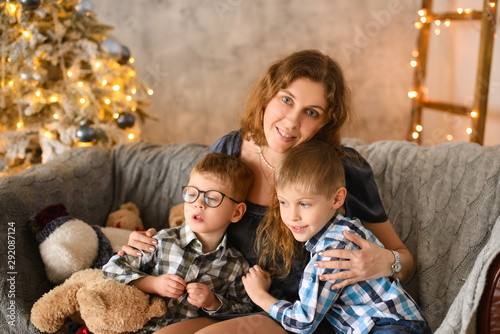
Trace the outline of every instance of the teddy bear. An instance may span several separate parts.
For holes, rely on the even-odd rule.
[[[166,305],[162,298],[155,296],[151,296],[132,286],[119,283],[112,279],[104,277],[100,269],[86,269],[75,273],[62,284],[43,295],[33,306],[31,312],[31,321],[41,332],[53,333],[59,330],[64,324],[65,320],[69,317],[74,320],[79,319],[83,320],[88,329],[94,334],[121,334],[140,330],[152,317],[160,317],[166,313]]]
[[[88,268],[101,268],[110,259],[112,255],[120,250],[123,244],[127,244],[130,233],[134,230],[144,228],[139,214],[139,209],[132,203],[123,204],[119,210],[110,214],[107,221],[107,227],[93,226],[71,216],[61,202],[47,207],[30,219],[30,225],[36,237],[48,279],[55,284],[59,284],[76,272]]]
[[[169,216],[169,227],[177,227],[182,225],[185,220],[184,213],[184,203],[183,203],[176,205],[171,208]]]

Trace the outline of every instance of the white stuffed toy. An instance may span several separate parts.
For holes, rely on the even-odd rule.
[[[128,239],[132,229],[143,229],[137,207],[131,203],[126,203],[134,210],[126,210],[122,205],[120,218],[127,215],[134,216],[127,220],[134,222],[135,226],[129,224],[130,230],[113,227],[92,226],[68,214],[64,205],[59,203],[47,207],[31,218],[30,224],[38,242],[41,256],[44,263],[47,276],[50,281],[56,284],[60,284],[75,272],[89,268],[101,269],[113,254],[119,251],[123,245],[128,243]]]

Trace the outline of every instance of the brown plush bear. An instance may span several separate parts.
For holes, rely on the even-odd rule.
[[[113,227],[120,228],[128,230],[144,230],[138,207],[132,202],[127,202],[129,203],[122,204],[119,209],[109,214],[106,223],[106,227]]]
[[[184,203],[181,203],[171,208],[169,218],[169,225],[170,227],[174,227],[181,226],[185,220],[184,213]]]
[[[62,284],[42,296],[34,305],[31,311],[31,321],[41,332],[54,333],[62,327],[66,318],[78,319],[80,315],[90,331],[95,334],[120,334],[140,330],[151,318],[161,316],[166,313],[166,307],[164,301],[158,296],[153,297],[130,285],[125,285],[104,277],[101,270],[95,269],[87,269],[75,273]]]

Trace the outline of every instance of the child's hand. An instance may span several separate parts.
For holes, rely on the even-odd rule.
[[[257,265],[256,265],[249,269],[248,274],[242,277],[242,281],[244,285],[246,291],[250,298],[255,302],[258,298],[259,295],[262,295],[262,292],[267,293],[271,284],[271,280],[270,276],[267,272],[263,270]]]
[[[159,295],[164,297],[175,298],[179,298],[184,292],[186,288],[186,283],[181,277],[177,275],[166,274],[154,278],[153,284],[155,292]]]
[[[208,310],[213,311],[218,309],[221,305],[219,300],[205,284],[199,283],[189,283],[186,288],[188,295],[187,301],[193,305]]]

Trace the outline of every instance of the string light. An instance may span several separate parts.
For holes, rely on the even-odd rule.
[[[16,128],[20,128],[23,127],[24,123],[23,125],[23,122],[18,122],[16,126],[18,127]]]
[[[450,134],[448,134],[446,138],[447,138],[448,141],[452,141],[453,140],[453,136]]]
[[[132,99],[133,98],[129,95],[125,98],[128,99],[126,100],[130,102]]]
[[[470,115],[472,118],[476,118],[478,116],[478,112],[474,110],[472,111],[471,111]]]
[[[55,134],[50,131],[45,131],[44,133],[44,137],[51,139],[52,139],[56,138]]]
[[[150,89],[147,91],[149,95],[153,95],[153,93],[154,93],[152,89]]]
[[[103,80],[102,82],[102,86],[106,86],[107,84],[107,80]]]
[[[38,91],[36,91],[35,95],[38,97],[42,96],[41,95],[41,93],[38,89]]]
[[[422,125],[416,125],[416,127],[415,127],[418,132],[422,132],[423,128]]]
[[[418,11],[419,16],[425,16],[426,14],[426,10],[424,9],[422,9]]]
[[[412,136],[414,139],[418,139],[419,135],[419,133],[417,132],[413,132]]]
[[[11,14],[14,14],[16,10],[16,6],[12,4],[11,3],[9,7]]]
[[[85,98],[81,98],[80,101],[81,104],[85,104],[86,101]]]
[[[408,91],[408,96],[409,98],[413,98],[417,97],[417,92],[415,91],[410,91],[409,93]]]
[[[457,8],[457,10],[458,14],[462,14],[463,12],[463,8]]]
[[[472,9],[470,8],[468,8],[463,11],[467,14],[470,14],[472,11]]]
[[[74,74],[73,73],[72,71],[68,71],[67,74],[68,77],[70,77]]]
[[[435,22],[434,22],[436,26],[440,26],[441,22],[440,20],[435,20]]]
[[[451,21],[449,20],[445,20],[445,23],[444,23],[446,27],[449,27],[451,25]]]
[[[118,119],[120,115],[118,114],[120,113],[114,113],[113,117],[116,119]]]
[[[82,88],[80,87],[83,87],[83,82],[79,81],[81,82],[78,82],[77,86],[78,84],[78,87]]]
[[[53,103],[58,101],[58,97],[57,96],[54,96],[50,97],[49,101],[50,99],[50,103],[51,101]]]
[[[118,91],[120,88],[120,86],[118,85],[114,85],[113,88],[114,91]]]
[[[105,102],[105,104],[109,105],[111,102],[109,98],[106,98],[104,102]]]
[[[128,136],[129,140],[133,140],[135,137],[136,136],[132,133],[131,132]]]
[[[54,114],[53,115],[54,120],[55,119],[59,119],[59,115],[56,113]]]
[[[132,88],[131,91],[132,94],[135,95],[137,91],[137,89],[136,88]]]
[[[135,60],[132,56],[129,60],[129,63],[132,64],[136,61]]]
[[[419,56],[419,52],[416,50],[415,49],[412,53],[412,56],[416,58],[417,57]]]
[[[417,61],[413,60],[410,62],[411,67],[416,67],[417,65]]]
[[[472,130],[469,126],[466,130],[466,131],[467,134],[471,134],[472,132]]]
[[[416,21],[418,22],[415,22],[415,28],[417,29],[421,29],[423,25],[420,21]]]
[[[435,29],[434,31],[435,35],[440,35],[440,29]]]
[[[423,17],[420,18],[420,22],[422,23],[426,23],[427,19],[424,15]]]
[[[101,65],[101,63],[97,61],[95,64],[95,67],[96,69],[100,67]]]
[[[9,81],[8,85],[11,87],[13,87],[14,83],[14,81]]]
[[[495,3],[493,2],[491,2],[489,3],[490,7],[494,8],[495,7]]]

